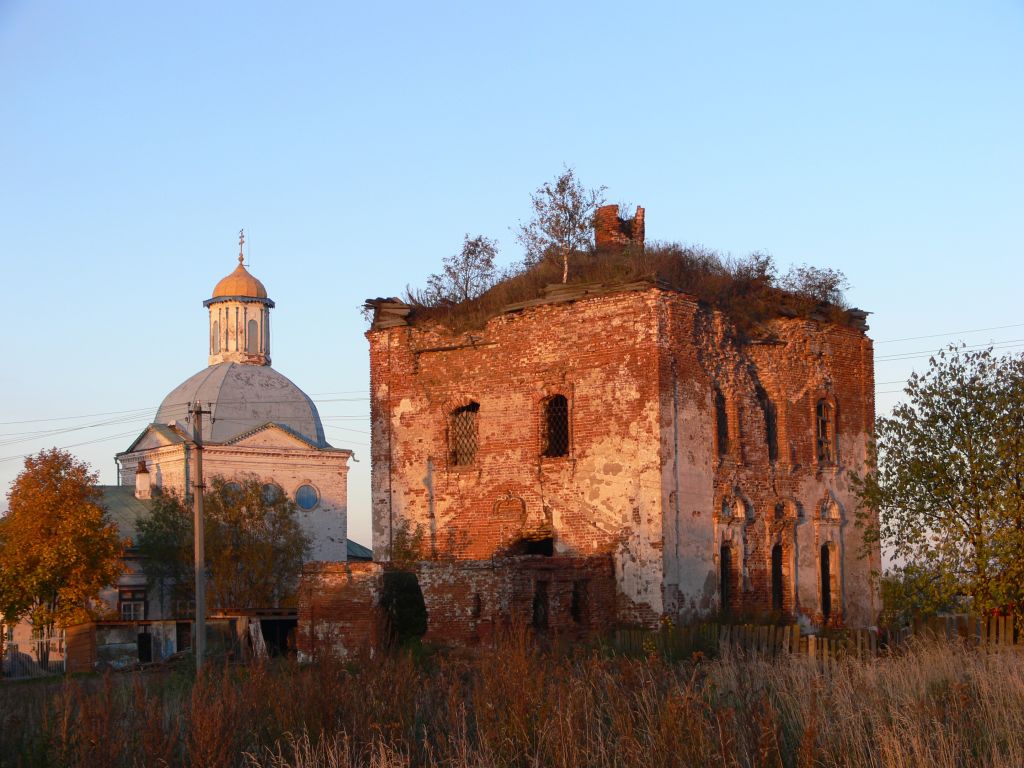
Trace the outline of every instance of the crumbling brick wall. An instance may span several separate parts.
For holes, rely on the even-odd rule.
[[[383,566],[377,563],[363,562],[345,563],[310,563],[305,565],[300,578],[297,635],[297,648],[300,659],[311,659],[320,654],[327,653],[343,658],[372,653],[381,646],[384,634],[384,620],[380,608]]]
[[[877,549],[864,558],[856,522],[857,504],[850,487],[850,473],[864,471],[874,415],[873,349],[862,329],[824,321],[778,318],[754,342],[738,340],[729,320],[680,294],[665,293],[662,313],[667,345],[661,363],[665,466],[666,610],[684,618],[720,609],[723,577],[732,586],[729,613],[737,617],[802,619],[812,624],[873,624],[880,606],[869,574],[881,565]],[[820,461],[817,453],[816,406],[827,401],[834,416],[832,460]],[[831,547],[832,609],[827,622],[822,610],[821,547]],[[720,444],[715,392],[724,408],[725,445]],[[733,570],[722,574],[728,560]]]
[[[427,640],[443,644],[472,645],[489,641],[502,631],[527,629],[560,637],[580,638],[603,630],[615,622],[615,586],[613,565],[610,557],[521,556],[493,560],[425,562],[417,563],[416,570],[428,614]]]
[[[872,345],[862,328],[821,319],[776,319],[752,339],[742,339],[725,316],[686,295],[648,283],[624,285],[555,286],[539,299],[508,308],[478,330],[456,334],[438,325],[407,324],[408,307],[391,302],[370,331],[373,531],[375,554],[386,560],[397,539],[418,542],[420,558],[480,560],[530,551],[530,542],[548,541],[553,557],[608,555],[615,566],[615,621],[654,625],[664,613],[685,621],[727,609],[734,617],[800,617],[805,623],[872,624],[880,606],[868,574],[880,564],[877,550],[862,558],[849,477],[865,467],[874,411]],[[567,398],[569,449],[564,456],[545,456],[545,403],[558,394]],[[451,449],[459,413],[472,413],[476,440],[471,461]],[[832,414],[829,458],[819,459],[818,403]],[[475,600],[471,586],[453,586],[449,594]],[[829,567],[828,599],[823,594],[824,559]],[[730,603],[723,607],[723,583]]]
[[[659,453],[658,365],[657,292],[645,289],[618,293],[576,304],[552,304],[492,319],[483,331],[453,336],[438,328],[394,327],[370,331],[371,382],[373,549],[386,560],[397,535],[421,532],[421,558],[484,559],[516,552],[525,540],[551,538],[552,553],[579,556],[614,553],[622,598],[617,605],[622,621],[651,622],[661,614],[661,461]],[[543,456],[543,404],[554,395],[564,395],[569,402],[570,446],[566,456]],[[471,463],[455,464],[449,446],[454,411],[476,403],[477,450]]]

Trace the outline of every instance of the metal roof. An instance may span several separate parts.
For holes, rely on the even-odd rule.
[[[106,508],[109,519],[117,525],[120,538],[131,538],[133,547],[136,542],[138,533],[137,522],[144,517],[148,517],[151,513],[151,505],[149,500],[141,500],[135,497],[135,488],[131,486],[112,486],[102,485],[98,487],[102,494],[102,504]]]
[[[350,539],[347,539],[347,556],[349,561],[371,561],[373,555],[372,550]]]

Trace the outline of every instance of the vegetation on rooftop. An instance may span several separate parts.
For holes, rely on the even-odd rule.
[[[496,264],[497,242],[487,237],[466,235],[461,251],[443,260],[442,272],[429,276],[426,289],[406,289],[405,301],[414,307],[407,320],[413,323],[437,323],[457,332],[482,327],[488,319],[501,313],[507,306],[543,297],[551,284],[625,283],[647,280],[696,297],[699,301],[728,315],[742,337],[758,335],[759,325],[777,316],[810,317],[848,324],[856,319],[847,311],[843,292],[849,287],[846,277],[838,270],[802,265],[780,274],[772,257],[761,252],[737,259],[700,246],[686,246],[675,243],[634,244],[626,249],[595,251],[593,227],[595,213],[603,203],[604,187],[587,189],[567,166],[552,182],[541,185],[531,197],[532,219],[516,227],[516,238],[525,249],[523,260],[502,270]]]
[[[804,265],[780,274],[771,255],[758,252],[743,258],[731,258],[699,246],[685,246],[674,243],[653,243],[644,248],[628,248],[618,252],[596,253],[593,249],[575,253],[567,284],[605,283],[610,284],[649,280],[695,297],[699,301],[728,315],[742,335],[755,335],[758,325],[777,316],[822,318],[841,323],[850,322],[843,293],[849,284],[841,271]],[[413,306],[410,322],[438,323],[456,331],[479,327],[509,305],[542,297],[547,286],[561,282],[563,263],[559,254],[553,253],[532,266],[518,265],[501,272],[492,268],[490,285],[478,294],[456,301],[436,293],[408,290],[404,299]]]

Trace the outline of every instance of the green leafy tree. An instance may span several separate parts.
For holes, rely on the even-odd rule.
[[[952,346],[930,359],[930,368],[922,375],[912,375],[905,389],[908,401],[897,406],[890,417],[878,418],[871,465],[877,469],[854,479],[854,489],[866,509],[879,511],[877,526],[866,513],[861,517],[867,544],[882,541],[896,564],[889,577],[896,580],[914,610],[927,613],[946,609],[968,597],[973,610],[1013,610],[1020,614],[1024,608],[1024,356],[996,357],[991,350],[972,351]]]
[[[24,469],[17,477],[8,495],[9,511],[0,521],[0,612],[9,624],[28,618],[42,641],[49,641],[55,627],[64,627],[94,616],[99,608],[97,600],[101,590],[116,582],[123,570],[124,542],[119,538],[116,527],[107,517],[95,473],[67,452],[54,448],[26,458]],[[48,642],[42,642],[40,662],[48,661]]]
[[[205,546],[208,603],[213,607],[226,608],[270,607],[289,604],[294,598],[298,577],[311,545],[299,522],[295,503],[279,491],[272,492],[256,478],[228,481],[221,477],[213,477],[204,496]],[[165,494],[155,502],[151,518],[140,526],[140,552],[143,556],[143,568],[151,584],[163,584],[169,595],[181,600],[194,593],[193,514],[175,494]]]
[[[138,539],[136,544],[149,589],[157,592],[162,609],[166,610],[168,600],[185,601],[194,599],[194,557],[192,512],[186,508],[176,492],[155,488],[151,502],[151,515],[138,521]]]
[[[576,178],[573,168],[564,167],[563,172],[552,182],[545,183],[530,197],[534,215],[526,224],[520,223],[517,238],[525,250],[525,261],[528,266],[536,264],[549,255],[554,255],[561,259],[563,270],[562,283],[568,282],[570,256],[593,248],[593,221],[596,210],[604,201],[603,194],[606,188],[588,189]]]

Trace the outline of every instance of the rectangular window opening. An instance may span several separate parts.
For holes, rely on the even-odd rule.
[[[564,395],[555,395],[544,402],[543,438],[543,455],[547,457],[556,457],[569,455],[569,433],[568,402]]]
[[[477,416],[479,409],[479,403],[472,402],[453,411],[450,420],[449,434],[450,462],[456,466],[466,466],[474,463],[477,449]]]

